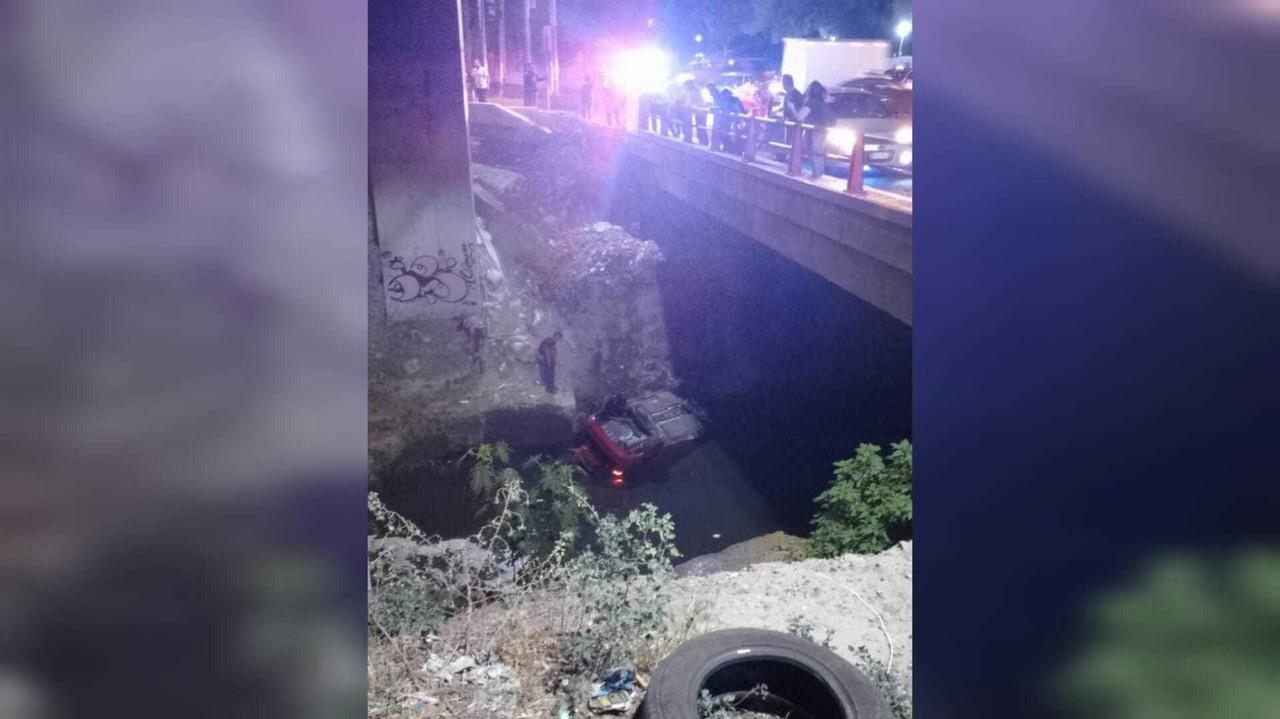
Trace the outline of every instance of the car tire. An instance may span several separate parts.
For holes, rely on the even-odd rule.
[[[888,704],[877,688],[862,672],[829,650],[791,634],[759,629],[727,629],[704,634],[681,645],[656,666],[638,716],[647,719],[700,719],[698,700],[703,688],[709,688],[713,695],[746,691],[759,684],[768,685],[770,693],[795,704],[790,716],[796,719],[808,716],[814,719],[890,719]]]

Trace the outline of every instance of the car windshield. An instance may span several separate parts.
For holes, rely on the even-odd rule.
[[[832,103],[832,109],[837,117],[866,118],[879,118],[888,117],[888,111],[879,104],[871,94],[862,92],[854,92],[852,93],[841,93],[834,96]]]
[[[912,113],[912,92],[909,90],[889,90],[878,96],[880,102],[891,117],[909,117]]]
[[[886,91],[877,93],[861,92],[839,93],[833,97],[832,108],[837,117],[850,118],[882,118],[911,116],[911,101],[910,92],[896,91]]]

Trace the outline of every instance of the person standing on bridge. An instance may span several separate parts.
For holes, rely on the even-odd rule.
[[[715,129],[719,131],[720,144],[718,148],[731,153],[739,153],[743,150],[737,133],[741,128],[743,120],[739,117],[746,114],[747,110],[743,102],[728,88],[721,88],[717,104],[718,113],[715,121],[716,125]]]
[[[487,102],[487,94],[489,89],[490,77],[487,67],[478,57],[474,62],[472,77],[475,95],[478,102]]]
[[[546,78],[538,76],[532,63],[526,63],[523,76],[523,98],[525,107],[535,107],[537,98],[538,82]]]
[[[557,390],[555,379],[556,369],[557,349],[556,345],[557,341],[563,338],[563,333],[557,330],[551,337],[545,339],[540,343],[536,355],[541,381],[548,394],[554,394]]]
[[[804,106],[804,97],[795,85],[794,77],[789,74],[783,74],[782,81],[784,95],[782,100],[781,113],[786,122],[798,122],[800,109]],[[787,127],[785,136],[787,145],[793,144],[798,128]]]
[[[821,177],[825,174],[826,146],[826,130],[833,125],[835,120],[834,113],[830,106],[826,89],[821,83],[815,80],[808,87],[805,96],[805,103],[797,115],[799,121],[815,126],[814,130],[809,134],[808,147],[814,177]]]

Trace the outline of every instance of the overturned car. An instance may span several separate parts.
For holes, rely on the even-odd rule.
[[[648,473],[673,461],[693,448],[705,432],[704,414],[692,402],[667,391],[657,391],[627,399],[620,395],[613,395],[606,399],[597,413],[580,419],[580,433],[584,442],[573,451],[574,461],[594,478],[608,481],[615,486],[622,486],[629,477]]]

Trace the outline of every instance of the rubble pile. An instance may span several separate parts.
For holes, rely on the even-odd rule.
[[[655,243],[637,238],[620,227],[602,221],[593,223],[571,233],[567,239],[577,250],[573,258],[572,281],[575,289],[595,290],[600,292],[627,291],[653,279],[653,271],[663,258],[661,251]]]
[[[538,341],[556,329],[564,330],[570,345],[564,356],[579,407],[594,407],[604,395],[675,388],[656,271],[664,257],[658,246],[617,225],[590,216],[600,208],[614,139],[591,131],[570,131],[520,142],[485,141],[477,148],[474,179],[479,204],[512,285],[524,289],[492,304],[491,319],[505,313],[510,321],[495,320],[489,336],[501,341],[499,365],[531,364]]]

